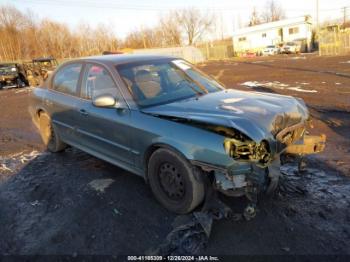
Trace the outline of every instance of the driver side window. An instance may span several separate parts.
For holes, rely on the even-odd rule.
[[[87,64],[85,71],[84,79],[81,90],[81,97],[87,99],[92,99],[97,96],[102,95],[111,95],[118,99],[119,97],[118,89],[112,78],[109,73],[104,67],[97,65],[91,64]]]

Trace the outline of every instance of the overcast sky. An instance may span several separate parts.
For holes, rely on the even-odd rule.
[[[204,10],[210,10],[215,13],[219,20],[223,22],[217,31],[218,37],[224,30],[224,35],[230,36],[235,27],[246,24],[252,9],[256,7],[258,11],[263,9],[265,5],[266,0],[170,0],[172,1],[164,0],[129,0],[125,1],[117,0],[0,0],[0,5],[5,4],[11,4],[25,12],[29,9],[36,14],[39,18],[43,18],[47,17],[56,21],[62,22],[74,28],[80,23],[88,23],[93,26],[102,23],[109,25],[113,30],[117,37],[124,37],[130,31],[137,28],[152,26],[157,22],[158,17],[168,12],[173,9],[188,7],[196,7]],[[281,5],[285,11],[287,17],[295,17],[308,14],[315,19],[316,11],[316,0],[277,0]],[[349,6],[348,11],[348,18],[350,21],[350,0],[319,0],[320,18],[321,21],[331,18],[342,18],[342,7]]]

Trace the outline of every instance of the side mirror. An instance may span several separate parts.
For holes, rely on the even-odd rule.
[[[120,104],[116,102],[116,98],[109,94],[103,94],[105,95],[100,95],[93,98],[92,102],[94,106],[99,107],[113,107]]]

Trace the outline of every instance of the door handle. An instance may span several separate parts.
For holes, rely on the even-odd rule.
[[[88,116],[88,112],[84,109],[80,109],[79,111],[81,115],[86,116]]]

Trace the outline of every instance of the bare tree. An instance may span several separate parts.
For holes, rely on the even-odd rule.
[[[192,45],[198,40],[206,33],[211,31],[215,20],[213,15],[209,13],[203,13],[197,9],[193,8],[189,8],[187,9],[183,9],[175,12],[177,21],[186,35],[188,45]]]
[[[159,23],[159,29],[161,32],[163,41],[162,46],[177,46],[181,45],[182,41],[181,36],[181,27],[176,17],[176,12],[170,12],[169,14],[160,18]]]
[[[124,47],[137,49],[138,48],[148,48],[161,47],[162,45],[162,33],[159,28],[141,28],[141,29],[130,32],[126,37],[123,45]]]
[[[258,13],[255,7],[254,7],[252,12],[251,15],[250,20],[248,26],[253,26],[261,24],[261,21]]]
[[[262,14],[262,22],[266,23],[269,22],[277,21],[285,18],[285,13],[282,7],[279,3],[274,0],[270,0],[266,2],[266,4],[265,9]]]
[[[107,26],[102,24],[96,28],[92,28],[88,25],[80,25],[77,30],[73,32],[67,25],[53,21],[49,19],[40,20],[36,18],[34,14],[29,12],[25,13],[21,12],[13,6],[0,6],[0,61],[13,61],[22,59],[26,60],[35,57],[52,55],[58,58],[67,58],[79,56],[94,55],[100,54],[106,50],[117,50],[120,42],[111,32],[113,31]]]

